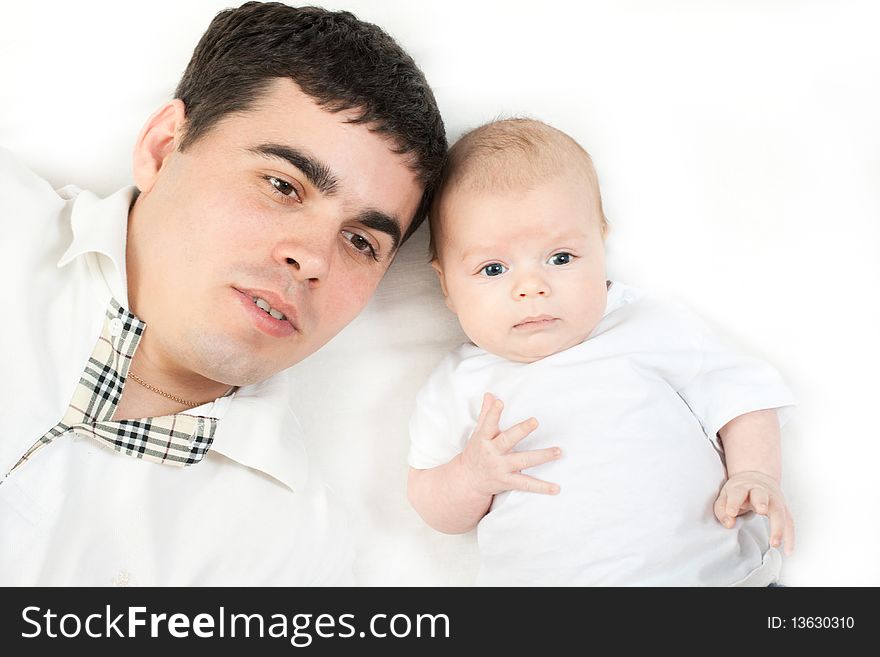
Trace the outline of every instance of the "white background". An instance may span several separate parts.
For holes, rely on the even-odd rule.
[[[880,585],[877,469],[880,453],[875,415],[878,406],[880,243],[880,13],[877,2],[770,1],[470,2],[349,1],[323,3],[384,26],[417,60],[435,90],[451,138],[495,116],[526,115],[542,119],[572,134],[592,153],[599,173],[605,207],[613,229],[609,244],[609,277],[682,299],[743,346],[777,365],[795,390],[801,406],[784,433],[784,483],[799,531],[797,552],[785,562],[783,581],[791,585]],[[352,509],[361,547],[357,567],[362,582],[372,584],[469,583],[474,569],[473,536],[445,537],[425,528],[404,501],[406,421],[416,386],[446,348],[461,338],[424,263],[424,231],[405,250],[366,314],[323,350],[292,371],[299,386],[292,398],[313,440],[315,456]],[[130,150],[139,128],[151,111],[169,99],[201,33],[225,1],[78,2],[4,3],[0,25],[0,142],[57,187],[70,182],[106,194],[130,182]],[[416,294],[423,300],[417,312],[407,305]]]

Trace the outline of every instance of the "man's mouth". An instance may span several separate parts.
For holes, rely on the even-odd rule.
[[[296,307],[279,294],[265,289],[253,289],[233,288],[242,304],[244,305],[255,324],[256,328],[273,337],[286,337],[300,331]]]
[[[283,320],[287,320],[287,317],[279,311],[271,307],[267,301],[259,297],[254,296],[252,299],[256,306],[276,319]]]

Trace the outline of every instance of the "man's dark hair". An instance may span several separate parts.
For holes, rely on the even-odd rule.
[[[216,16],[200,40],[174,94],[186,104],[186,119],[179,150],[185,150],[213,127],[224,116],[249,110],[277,77],[291,79],[322,108],[332,112],[354,110],[358,113],[353,122],[367,124],[371,129],[391,137],[396,153],[411,156],[411,167],[426,188],[405,240],[423,222],[443,165],[447,146],[444,125],[432,92],[424,76],[409,55],[387,34],[375,25],[358,20],[352,13],[312,7],[293,7],[277,2],[248,2],[237,8],[225,10]]]

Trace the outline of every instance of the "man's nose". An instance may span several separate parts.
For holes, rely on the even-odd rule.
[[[278,244],[275,249],[274,256],[276,261],[289,268],[292,275],[295,280],[302,283],[308,282],[314,286],[324,280],[328,274],[332,242],[327,237],[313,234],[305,234]]]
[[[514,298],[520,300],[534,297],[549,296],[551,290],[549,285],[545,278],[536,272],[523,275],[517,280],[513,289],[513,293]]]

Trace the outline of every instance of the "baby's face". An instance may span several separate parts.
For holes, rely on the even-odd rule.
[[[603,316],[607,298],[603,237],[591,194],[579,177],[565,174],[527,190],[501,193],[450,190],[441,203],[442,230],[438,260],[433,264],[438,271],[448,306],[457,314],[463,330],[476,345],[499,356],[519,362],[533,362],[585,341]]]

